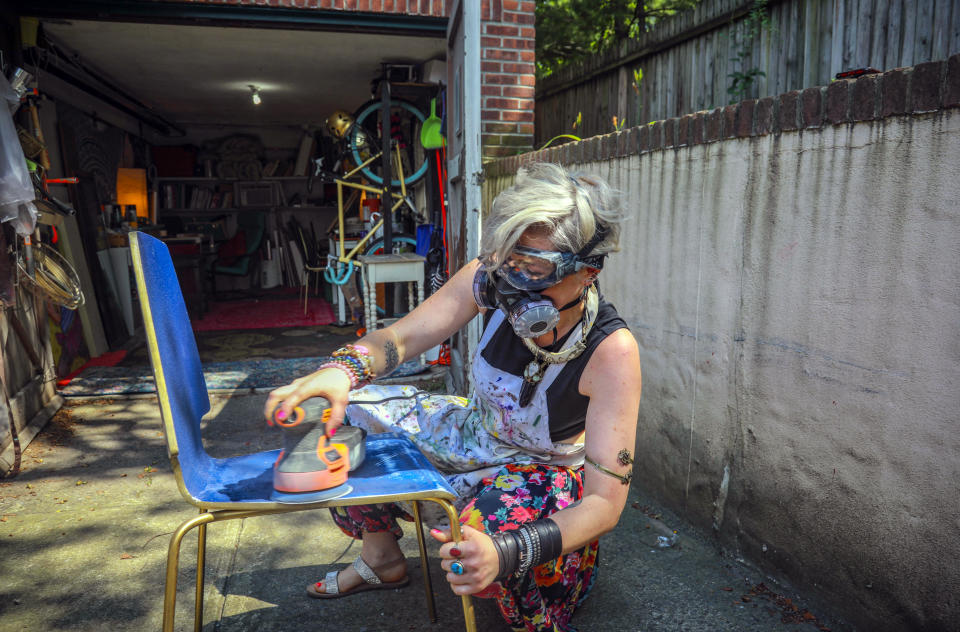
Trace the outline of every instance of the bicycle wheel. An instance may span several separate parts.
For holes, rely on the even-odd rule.
[[[416,247],[416,240],[408,235],[401,235],[400,234],[392,236],[393,248],[393,252],[414,252]],[[384,254],[383,251],[384,242],[383,237],[370,242],[364,250],[364,255],[369,255]]]
[[[390,104],[391,136],[399,147],[404,176],[404,184],[408,186],[418,181],[427,173],[428,167],[427,155],[420,144],[420,129],[426,117],[416,106],[405,100],[393,99]],[[363,163],[382,149],[381,118],[381,101],[372,99],[359,108],[355,115],[355,122],[348,133],[350,153],[358,165]],[[381,160],[377,160],[362,169],[364,175],[369,181],[382,186]],[[400,179],[395,177],[391,179],[391,187],[400,187]]]

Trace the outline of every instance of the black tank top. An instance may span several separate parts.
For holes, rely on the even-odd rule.
[[[576,436],[584,430],[589,398],[579,393],[579,382],[583,371],[596,348],[604,339],[616,330],[628,327],[612,305],[600,296],[597,320],[587,336],[587,347],[581,355],[565,364],[560,373],[547,389],[547,399],[551,439],[556,442]],[[485,347],[481,351],[482,358],[494,368],[522,377],[525,366],[533,359],[533,355],[516,334],[508,321],[504,319]],[[578,325],[546,350],[558,351],[568,338],[580,326]],[[485,328],[489,323],[493,310],[488,310],[485,315]]]

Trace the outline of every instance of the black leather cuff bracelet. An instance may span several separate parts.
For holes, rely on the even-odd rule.
[[[506,578],[515,571],[519,562],[520,548],[520,543],[516,533],[511,531],[494,534],[491,538],[497,551],[499,562],[499,571],[495,579],[497,581]]]
[[[517,530],[498,533],[491,537],[498,554],[499,570],[496,580],[500,580],[514,573],[522,574],[531,568],[560,557],[562,550],[562,535],[557,524],[551,518],[546,518],[521,525]]]
[[[545,518],[527,524],[530,528],[535,529],[539,537],[540,547],[540,552],[539,559],[534,561],[533,565],[535,566],[547,561],[553,560],[561,556],[562,550],[562,535],[558,526],[551,518]]]

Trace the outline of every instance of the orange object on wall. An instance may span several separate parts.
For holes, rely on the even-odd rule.
[[[116,201],[123,209],[128,205],[136,205],[137,217],[149,217],[153,224],[154,220],[148,208],[146,176],[146,169],[118,168],[117,174]]]

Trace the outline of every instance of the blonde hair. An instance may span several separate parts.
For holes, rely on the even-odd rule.
[[[532,230],[544,233],[559,251],[577,253],[593,238],[597,230],[602,228],[605,232],[604,238],[587,255],[599,255],[619,251],[620,223],[623,219],[619,193],[611,188],[603,179],[577,171],[569,172],[561,165],[550,163],[533,163],[518,170],[514,185],[500,193],[493,202],[491,212],[485,222],[480,257],[486,269],[491,272],[499,261],[504,261],[525,231]]]

